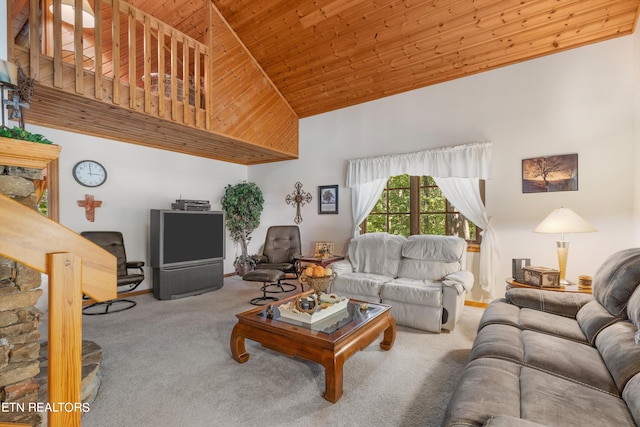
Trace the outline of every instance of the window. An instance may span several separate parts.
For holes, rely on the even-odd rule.
[[[390,178],[380,198],[372,211],[362,225],[362,232],[385,232],[406,236],[417,234],[429,234],[461,236],[470,243],[480,244],[480,230],[456,210],[446,199],[431,177],[402,175]],[[484,181],[480,181],[481,185],[480,191],[484,199]]]

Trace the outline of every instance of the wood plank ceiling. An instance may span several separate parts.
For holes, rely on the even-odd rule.
[[[640,0],[338,0],[211,0],[300,118],[310,116],[550,54],[632,33],[638,16]],[[128,0],[134,5],[196,39],[205,40],[204,0]]]

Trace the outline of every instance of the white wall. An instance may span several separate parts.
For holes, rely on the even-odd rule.
[[[220,200],[227,184],[233,184],[246,179],[248,167],[99,138],[31,125],[26,125],[27,130],[44,135],[62,148],[59,161],[60,181],[60,223],[77,232],[93,230],[110,230],[121,231],[124,236],[128,259],[145,261],[146,278],[139,290],[150,289],[152,285],[148,246],[149,242],[149,209],[170,209],[171,203],[180,198],[209,200],[213,210],[220,210]],[[73,179],[71,171],[77,161],[91,159],[100,162],[107,170],[107,181],[100,187],[90,188],[82,186]],[[95,209],[95,223],[86,220],[84,208],[78,206],[77,201],[84,199],[86,193],[102,201],[102,206]],[[226,246],[225,273],[234,272],[232,264],[236,251],[234,245],[227,237]]]
[[[299,160],[249,167],[249,179],[260,184],[268,198],[276,203],[267,207],[262,225],[255,238],[259,242],[268,225],[292,223],[294,211],[283,202],[297,180],[315,197],[312,204],[302,208],[303,221],[300,225],[305,248],[310,251],[315,240],[329,240],[344,248],[351,234],[351,192],[345,185],[346,159],[400,153],[486,140],[494,142],[493,177],[486,185],[486,206],[498,235],[501,258],[498,281],[494,297],[505,291],[502,278],[511,277],[511,258],[531,258],[534,265],[557,266],[555,241],[559,236],[532,233],[532,229],[555,207],[571,207],[598,228],[598,233],[568,235],[571,246],[566,278],[575,280],[578,274],[593,274],[604,258],[617,250],[636,245],[640,239],[633,237],[634,213],[633,181],[634,171],[634,82],[634,52],[636,36],[629,36],[522,63],[301,120]],[[526,158],[571,153],[579,154],[579,191],[531,194],[523,194],[521,187],[521,161]],[[317,215],[317,185],[340,184],[340,215]]]
[[[634,146],[632,158],[637,162],[640,158],[640,78],[636,77],[634,80],[634,108],[633,112],[634,120]],[[634,62],[633,72],[634,76],[640,76],[640,31],[636,31],[633,37],[633,58]],[[636,242],[640,240],[640,197],[634,197],[634,215],[635,219],[634,236]],[[634,168],[633,183],[633,194],[638,196],[640,189],[640,168]]]

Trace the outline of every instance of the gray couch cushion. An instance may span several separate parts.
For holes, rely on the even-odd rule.
[[[640,285],[634,292],[628,302],[627,311],[627,315],[630,321],[640,330]]]
[[[426,306],[441,307],[443,298],[442,289],[442,283],[425,280],[418,280],[402,278],[398,278],[384,284],[381,293],[381,300],[385,303],[393,305],[391,301],[395,301]]]
[[[640,374],[636,374],[632,379],[628,381],[623,393],[623,398],[626,402],[636,422],[636,424],[640,425]]]
[[[547,372],[557,376],[595,388],[614,395],[621,395],[619,391],[600,356],[597,349],[586,344],[530,330],[520,330],[511,326],[495,324],[484,327],[479,331],[472,349],[470,361],[481,357],[490,357],[508,360]]]
[[[548,290],[544,290],[521,288],[512,288],[506,291],[505,297],[508,302],[517,306],[529,308],[563,316],[575,318],[578,312],[584,305],[593,300],[593,296],[589,294],[562,292],[557,292]]]
[[[393,235],[386,233],[368,233],[352,239],[349,246],[349,259],[353,266],[353,271],[359,273],[371,273],[385,276],[394,277],[398,277],[398,269],[402,250],[402,246],[406,239],[402,236]]]
[[[595,341],[600,331],[612,324],[621,320],[620,318],[612,315],[601,305],[597,301],[593,300],[581,308],[577,315],[577,321],[588,340],[591,345],[595,345]]]
[[[593,292],[594,296],[612,315],[626,318],[626,313],[627,303],[633,293],[640,283],[640,248],[633,248],[620,251],[607,258],[597,271],[593,279]]]
[[[559,316],[534,309],[522,308],[508,303],[503,299],[498,300],[494,300],[485,310],[479,324],[479,330],[490,324],[502,324],[514,326],[523,329],[528,329],[562,337],[584,343],[588,341],[582,330],[576,321],[568,317]]]
[[[481,426],[493,416],[499,414],[515,417],[552,427],[581,426],[635,426],[634,420],[625,403],[622,399],[542,371],[517,364],[509,361],[490,358],[480,358],[470,362],[463,372],[461,380],[454,391],[445,415],[443,426]]]
[[[531,421],[530,421],[506,415],[498,415],[490,418],[482,427],[546,427],[542,425]]]
[[[603,330],[598,336],[596,340],[596,346],[608,368],[620,391],[624,390],[627,383],[632,377],[640,372],[640,346],[636,345],[634,337],[637,330],[634,324],[628,321],[622,321],[614,324]]]
[[[380,302],[380,295],[383,284],[393,279],[392,277],[375,274],[365,273],[346,273],[336,277],[332,291],[338,294],[351,298],[360,298],[370,302]]]
[[[398,277],[417,279],[442,280],[446,275],[462,270],[466,259],[466,241],[460,237],[429,235],[413,235],[406,239],[402,247],[402,258],[399,266]]]

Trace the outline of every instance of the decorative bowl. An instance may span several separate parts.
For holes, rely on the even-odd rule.
[[[318,297],[319,301],[320,294],[324,292],[331,287],[336,276],[336,273],[332,273],[331,275],[322,277],[313,277],[307,276],[303,274],[300,279],[300,281],[310,287],[315,293]]]

